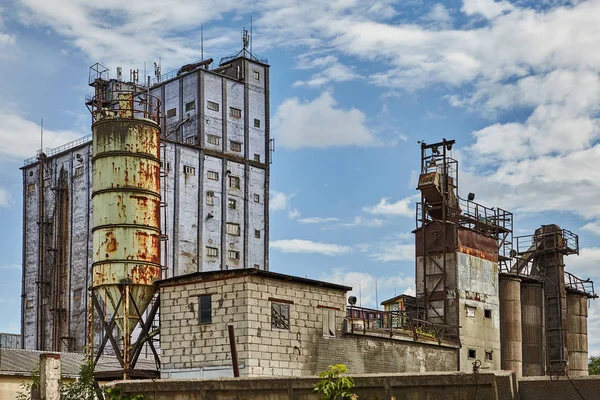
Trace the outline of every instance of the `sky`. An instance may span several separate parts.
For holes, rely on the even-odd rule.
[[[144,69],[160,59],[165,72],[201,58],[201,25],[204,33],[204,56],[217,60],[240,49],[241,30],[253,21],[253,53],[268,58],[271,69],[271,127],[276,146],[271,171],[270,270],[278,272],[351,285],[363,306],[371,307],[399,293],[414,293],[414,241],[416,189],[420,152],[418,141],[457,140],[451,155],[460,161],[459,190],[463,197],[473,191],[478,202],[515,213],[514,235],[530,235],[542,224],[555,223],[580,235],[580,255],[566,258],[567,271],[600,281],[600,150],[600,23],[600,1],[515,1],[474,0],[434,2],[416,0],[371,2],[356,0],[194,0],[107,0],[100,2],[81,0],[1,0],[0,5],[0,221],[0,331],[18,333],[20,325],[22,218],[22,176],[19,167],[39,149],[40,121],[44,120],[44,148],[52,148],[90,133],[91,118],[84,104],[89,67],[98,61],[114,70]],[[591,301],[588,318],[590,354],[600,355],[600,300]]]

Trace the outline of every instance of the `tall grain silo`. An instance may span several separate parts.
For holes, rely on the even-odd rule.
[[[92,303],[104,326],[105,334],[102,343],[110,342],[122,366],[123,379],[129,378],[136,359],[135,352],[142,342],[131,343],[132,332],[138,324],[143,322],[143,315],[155,294],[154,281],[161,278],[160,250],[160,209],[161,205],[160,184],[160,132],[158,100],[152,100],[148,93],[134,90],[118,90],[110,85],[111,81],[101,79],[96,82],[96,97],[90,102],[93,119],[92,131],[93,153],[92,197],[93,213],[93,224]],[[104,346],[100,345],[97,352],[101,354]]]

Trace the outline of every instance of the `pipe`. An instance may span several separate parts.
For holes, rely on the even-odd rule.
[[[238,356],[236,346],[234,327],[233,325],[228,325],[229,340],[230,344],[230,348],[232,359],[234,377],[238,377],[240,376],[238,360]]]

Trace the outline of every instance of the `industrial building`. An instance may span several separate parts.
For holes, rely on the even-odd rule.
[[[134,143],[125,143],[134,147],[114,148],[119,128],[104,124],[104,143],[93,143],[92,135],[54,149],[46,149],[26,161],[23,170],[23,237],[22,342],[25,349],[80,352],[89,344],[90,332],[88,317],[91,306],[88,290],[93,285],[92,265],[105,257],[94,250],[93,240],[107,234],[106,225],[146,224],[148,236],[136,236],[129,248],[160,246],[160,257],[145,261],[161,268],[156,278],[167,278],[200,271],[214,271],[249,267],[268,271],[270,141],[269,132],[269,66],[266,60],[253,55],[246,49],[247,37],[244,48],[239,52],[224,58],[213,68],[211,59],[188,65],[163,75],[157,65],[154,79],[138,80],[138,71],[131,71],[129,82],[123,81],[120,67],[114,80],[109,78],[109,70],[96,63],[90,70],[89,84],[95,92],[85,100],[93,115],[94,123],[106,118],[123,117],[155,122],[161,136],[132,134],[128,139],[156,137],[154,153],[140,157],[146,160],[138,170],[135,160],[122,152],[138,152]],[[126,187],[121,195],[113,193],[119,181]],[[116,227],[112,232],[117,236],[127,231]],[[102,178],[108,187],[94,187]],[[94,329],[101,331],[105,328],[96,320]],[[105,242],[103,250],[115,243]],[[127,131],[131,124],[120,126]],[[136,182],[134,175],[145,180]],[[133,254],[121,252],[125,258]]]

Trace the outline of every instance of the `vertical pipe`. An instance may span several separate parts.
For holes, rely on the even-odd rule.
[[[123,359],[124,363],[123,368],[123,379],[125,380],[129,379],[130,359],[130,340],[131,336],[129,332],[130,332],[130,294],[130,285],[126,284],[121,292],[123,297],[122,305],[123,309]]]
[[[234,377],[239,377],[240,375],[239,368],[238,357],[235,338],[234,327],[233,325],[228,325],[228,329],[230,346],[233,368]]]

